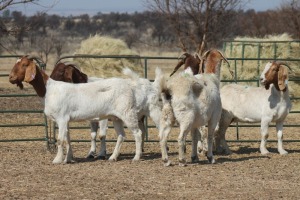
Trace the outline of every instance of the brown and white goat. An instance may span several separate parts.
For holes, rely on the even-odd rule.
[[[114,127],[119,135],[118,136],[117,143],[113,153],[109,159],[116,160],[120,153],[120,148],[125,136],[121,130],[123,127],[123,122],[130,129],[134,136],[136,144],[136,148],[134,160],[139,160],[142,153],[141,146],[142,138],[141,140],[142,133],[138,126],[137,109],[135,102],[135,95],[131,86],[136,84],[133,79],[131,84],[128,80],[117,78],[104,79],[95,82],[80,84],[72,84],[54,80],[48,77],[43,71],[39,69],[34,61],[28,57],[25,56],[17,60],[9,76],[9,81],[13,84],[17,84],[21,88],[23,80],[32,85],[39,96],[43,98],[44,102],[44,113],[58,124],[59,132],[57,140],[58,148],[57,154],[52,163],[70,162],[73,156],[68,129],[68,125],[69,121],[91,120],[95,118],[103,119],[113,117],[120,118],[114,122]],[[66,154],[64,162],[63,160],[64,154],[63,150],[65,144],[66,146]]]
[[[180,61],[177,64],[173,71],[170,75],[171,76],[183,65],[184,65],[184,69],[188,69],[186,68],[190,67],[194,75],[197,74],[198,74],[199,70],[200,60],[201,59],[199,55],[197,54],[194,55],[194,56],[186,52],[179,56]]]
[[[91,133],[91,147],[87,156],[87,158],[94,158],[96,155],[98,159],[105,159],[106,157],[106,135],[107,131],[108,121],[107,119],[101,120],[99,122],[99,119],[95,119],[90,121]],[[76,67],[76,65],[72,64],[58,63],[53,70],[51,75],[50,77],[55,80],[59,81],[76,83],[80,83],[93,82],[99,80],[103,79],[102,78],[90,77],[89,78]],[[146,133],[146,129],[144,124],[144,120],[145,116],[140,116],[139,114],[139,126],[142,131],[142,150],[144,146],[144,138]],[[96,140],[98,129],[100,129],[99,133],[100,143],[100,151],[98,155],[96,153]],[[115,119],[113,120],[117,120],[119,119]],[[144,86],[140,87],[143,88]]]
[[[216,49],[212,49],[207,51],[202,55],[204,56],[200,56],[196,53],[195,52],[194,56],[188,53],[183,53],[179,58],[180,60],[170,75],[171,76],[183,65],[184,65],[184,69],[186,69],[190,67],[194,75],[204,73],[211,73],[216,74],[219,79],[220,79],[220,68],[222,60],[223,60],[230,66],[229,62],[228,61],[225,57],[222,52]],[[231,75],[233,75],[231,70],[229,68]]]
[[[283,63],[273,61],[267,63],[260,77],[260,81],[266,87],[253,87],[231,84],[226,85],[221,89],[222,111],[222,116],[219,125],[219,129],[216,133],[216,143],[217,149],[224,149],[227,154],[231,153],[225,139],[225,134],[228,127],[232,122],[241,122],[254,123],[261,122],[261,139],[260,150],[261,154],[266,154],[269,152],[266,148],[266,143],[268,136],[268,127],[271,122],[275,122],[276,126],[278,141],[278,152],[281,154],[288,154],[283,148],[282,140],[283,134],[282,130],[283,128],[283,123],[291,108],[291,103],[289,95],[288,82],[288,72]]]

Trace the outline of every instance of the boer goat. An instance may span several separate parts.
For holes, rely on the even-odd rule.
[[[144,124],[144,120],[145,116],[151,117],[157,127],[159,126],[159,123],[161,108],[162,107],[161,102],[159,102],[160,97],[159,92],[159,86],[157,83],[161,73],[159,69],[156,70],[156,80],[152,83],[148,80],[143,78],[139,78],[137,74],[133,73],[131,70],[127,69],[122,73],[124,73],[133,79],[135,79],[137,83],[133,88],[135,95],[136,104],[138,108],[138,112],[139,126],[142,131],[142,149],[144,145],[144,137],[146,132],[146,128]],[[98,127],[100,127],[100,152],[97,158],[105,159],[106,155],[106,144],[105,140],[106,136],[107,120],[100,120],[95,119],[90,122],[91,128],[91,147],[87,158],[93,158],[96,154],[96,139]],[[61,80],[63,81],[67,78],[65,73],[55,74],[56,80]],[[73,78],[76,78],[74,82],[76,83],[76,80],[79,80],[80,78],[75,76],[80,76],[83,74],[78,72],[75,74],[73,74]],[[91,79],[89,76],[88,81],[91,82],[101,80],[101,78],[92,77]],[[62,70],[53,70],[51,76],[58,71],[64,71]],[[78,71],[80,69],[76,69],[72,72]],[[61,65],[57,67],[62,67]]]
[[[268,127],[271,122],[275,122],[276,126],[278,141],[278,152],[281,154],[288,154],[283,148],[282,140],[283,134],[282,130],[283,128],[283,123],[291,108],[291,102],[289,96],[288,81],[288,72],[283,63],[273,61],[267,63],[260,77],[260,81],[266,87],[251,87],[234,84],[225,85],[221,90],[222,110],[222,116],[219,125],[219,129],[216,133],[216,145],[218,150],[224,148],[226,154],[231,153],[225,139],[225,134],[228,127],[232,122],[241,122],[254,123],[261,122],[261,139],[260,150],[261,154],[266,154],[269,152],[266,148],[266,143],[268,136]]]
[[[221,101],[219,91],[219,80],[215,74],[201,74],[194,76],[192,70],[189,68],[183,72],[172,77],[166,82],[162,81],[163,92],[162,97],[164,105],[163,107],[159,132],[162,155],[162,159],[165,166],[169,166],[171,163],[168,157],[167,150],[167,137],[175,120],[179,123],[180,133],[178,137],[179,153],[179,166],[186,166],[186,161],[184,149],[185,147],[185,141],[188,133],[191,132],[192,136],[192,161],[194,162],[198,161],[197,148],[198,137],[196,129],[200,128],[202,126],[208,125],[208,152],[207,157],[210,163],[215,163],[212,152],[212,146],[214,131],[220,119],[221,113]]]
[[[53,80],[74,83],[85,83],[100,80],[100,78],[91,77],[87,78],[89,77],[81,71],[75,64],[71,63],[61,63],[61,62],[56,64],[50,76]],[[96,138],[98,129],[100,126],[100,132],[99,136],[101,145],[100,146],[100,151],[97,157],[100,159],[105,159],[106,157],[106,132],[108,121],[108,119],[104,119],[99,121],[99,119],[94,119],[90,121],[91,135],[91,147],[89,152],[87,158],[94,158],[96,155]]]
[[[191,54],[187,53],[183,53],[179,58],[180,60],[170,75],[171,76],[183,65],[184,65],[184,69],[186,69],[190,67],[194,75],[204,73],[217,73],[218,78],[220,79],[220,71],[217,72],[216,69],[220,69],[222,59],[223,60],[228,63],[228,68],[230,65],[228,61],[222,53],[222,52],[216,49],[212,49],[207,51],[202,55],[204,56],[199,56],[196,52],[193,57]],[[230,72],[232,76],[232,71],[230,71]]]
[[[23,81],[32,85],[39,97],[43,98],[44,102],[44,113],[58,124],[59,129],[59,133],[57,141],[58,147],[58,151],[53,163],[70,163],[73,156],[68,129],[68,121],[90,120],[96,118],[103,119],[112,117],[116,117],[121,120],[114,120],[114,126],[118,134],[116,146],[109,160],[116,160],[119,155],[121,145],[124,139],[124,133],[118,131],[123,128],[123,121],[134,135],[136,146],[136,150],[133,160],[136,161],[140,159],[142,153],[141,146],[141,131],[138,126],[137,108],[135,102],[134,92],[132,88],[136,83],[124,79],[116,78],[105,79],[90,83],[76,84],[72,84],[54,80],[48,77],[45,72],[39,69],[33,59],[27,56],[23,56],[22,58],[18,59],[9,76],[9,80],[12,84],[16,84],[21,87]],[[66,145],[66,155],[64,161],[63,145]]]

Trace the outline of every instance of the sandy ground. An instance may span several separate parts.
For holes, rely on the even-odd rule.
[[[56,151],[54,147],[51,152],[47,150],[45,141],[32,141],[30,142],[0,142],[0,154],[1,158],[0,167],[1,176],[0,183],[0,199],[197,199],[299,199],[300,173],[299,169],[300,163],[300,142],[284,142],[284,147],[290,154],[283,156],[279,155],[276,148],[277,144],[273,142],[268,143],[269,155],[264,156],[259,153],[259,142],[229,142],[233,155],[216,155],[216,164],[208,164],[205,157],[200,156],[200,162],[195,164],[190,163],[185,167],[178,167],[177,142],[169,142],[169,155],[174,165],[164,168],[161,158],[159,142],[146,142],[141,162],[132,163],[135,147],[133,142],[124,142],[118,162],[110,162],[106,160],[93,160],[85,158],[89,149],[89,142],[72,142],[74,154],[74,162],[70,164],[52,165]],[[0,127],[0,140],[31,138],[45,138],[45,129],[41,127]],[[23,109],[43,109],[38,97],[26,97],[22,98],[10,97],[0,98],[0,110]],[[43,114],[38,113],[32,114],[0,113],[0,124],[13,124],[44,123]],[[259,128],[241,128],[239,135],[240,140],[259,140]],[[300,140],[299,128],[292,128],[288,127],[284,129],[285,140]],[[90,138],[88,128],[79,130],[71,130],[71,139],[88,140]],[[0,94],[15,93],[29,94],[35,92],[28,87],[21,91],[14,87],[10,88],[0,87]],[[287,120],[286,124],[299,124],[299,117],[291,115]],[[149,134],[149,139],[158,140],[157,129],[150,129]],[[236,139],[235,128],[228,130],[227,139],[232,140]],[[110,141],[107,148],[108,156],[112,153],[115,143]],[[176,140],[178,131],[175,127],[169,139]],[[270,128],[270,140],[276,139],[274,128]],[[112,130],[108,130],[108,140],[116,139]],[[187,151],[187,157],[190,157],[190,146],[188,142]],[[126,140],[132,140],[132,136],[128,132]],[[88,123],[84,122],[80,124],[88,127]],[[74,123],[69,126],[79,125]]]

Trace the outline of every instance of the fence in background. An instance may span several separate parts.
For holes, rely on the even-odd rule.
[[[274,60],[274,58],[228,58],[230,64],[231,69],[234,68],[235,74],[235,80],[229,79],[223,80],[221,81],[226,83],[231,82],[239,83],[242,82],[253,82],[259,85],[259,81],[258,77],[260,73],[261,69],[261,63],[265,64],[264,63],[270,60]],[[47,141],[47,146],[55,140],[55,131],[58,127],[53,128],[54,133],[49,138],[48,130],[49,128],[46,117],[42,113],[44,112],[41,110],[16,110],[12,109],[10,110],[0,110],[0,113],[41,113],[41,117],[44,117],[44,123],[38,124],[2,124],[0,119],[0,127],[11,127],[34,126],[44,126],[45,128],[44,137],[40,138],[25,139],[11,140],[0,140],[0,142],[23,141]],[[149,65],[149,62],[155,60],[168,60],[174,62],[174,67],[178,59],[175,57],[156,57],[134,56],[120,56],[104,55],[100,56],[92,55],[75,55],[71,56],[66,56],[59,59],[58,62],[66,59],[81,58],[87,58],[85,59],[94,58],[100,59],[107,58],[114,58],[119,59],[123,58],[138,59],[142,60],[143,65],[144,69],[144,77],[148,79],[148,71],[157,66]],[[239,72],[238,73],[239,62],[246,62],[249,61],[257,61],[257,70],[256,68],[257,77],[253,79],[245,79],[241,80],[237,79]],[[259,127],[259,125],[243,125],[236,123],[235,125],[231,125],[231,127],[236,127],[236,135],[237,141],[243,141],[239,139],[239,127]],[[279,59],[282,61],[291,63],[290,66],[299,66],[300,59]],[[18,97],[25,98],[28,96],[36,95],[34,94],[23,95],[17,94],[9,94],[5,95],[1,94],[0,98],[9,97]],[[155,141],[153,140],[149,140],[148,135],[148,128],[153,128],[153,126],[148,125],[148,119],[145,120],[147,130],[146,141]],[[87,126],[83,127],[70,126],[69,129],[91,129]],[[287,125],[284,125],[284,127],[299,127],[300,125],[296,124],[291,124]],[[294,115],[299,115],[300,111],[298,110],[294,110],[290,113]],[[299,82],[300,79],[296,78],[292,78],[288,81],[293,82]],[[14,56],[0,56],[0,59],[4,59],[10,57],[20,57],[16,55]],[[299,101],[300,97],[295,97],[291,97],[291,101]],[[71,140],[78,142],[87,142],[91,140]],[[9,74],[0,74],[0,77],[7,76]],[[297,140],[290,140],[293,141],[299,141]],[[165,69],[162,67],[163,71]],[[172,68],[169,69],[172,70]]]

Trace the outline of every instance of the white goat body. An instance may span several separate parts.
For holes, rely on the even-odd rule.
[[[138,116],[139,123],[139,127],[142,132],[142,148],[143,146],[144,137],[146,130],[143,120],[145,115],[151,118],[157,127],[159,126],[160,114],[162,105],[159,101],[160,85],[158,84],[159,80],[162,76],[162,72],[158,67],[156,70],[156,77],[154,82],[152,83],[147,79],[143,78],[139,78],[139,76],[128,68],[126,68],[122,71],[125,75],[129,76],[129,79],[125,79],[128,81],[128,84],[131,84],[133,91],[135,100],[135,104]],[[100,126],[100,152],[98,156],[100,159],[104,159],[106,156],[106,143],[105,141],[107,125],[108,120],[101,120],[99,123],[96,119],[91,122],[91,148],[89,152],[88,157],[94,157],[96,150],[96,140],[97,130]],[[92,79],[88,78],[89,82],[93,82],[102,79],[93,77]],[[123,128],[121,132],[124,132]],[[113,120],[118,120],[117,118]]]
[[[219,129],[216,134],[216,146],[219,151],[223,148],[228,155],[230,151],[225,139],[225,133],[231,122],[241,122],[254,123],[261,122],[261,141],[260,150],[262,154],[268,153],[266,146],[266,142],[268,135],[268,127],[270,122],[276,122],[276,126],[278,139],[278,150],[280,154],[284,154],[288,153],[282,148],[282,133],[283,123],[291,108],[291,104],[287,84],[284,91],[281,91],[276,88],[274,84],[271,84],[269,90],[262,87],[252,87],[233,84],[229,84],[221,88],[222,114],[219,125]],[[264,69],[269,69],[273,65],[279,65],[276,63],[269,62]],[[264,76],[267,71],[266,70],[261,74],[261,81],[266,81]],[[277,80],[277,73],[274,79]]]
[[[17,84],[22,90],[23,86],[23,81],[31,84],[39,96],[44,98],[44,112],[48,117],[57,122],[59,128],[59,132],[57,140],[58,147],[58,151],[53,163],[59,163],[63,162],[64,153],[63,152],[63,145],[65,144],[67,148],[66,156],[64,162],[70,162],[73,155],[71,148],[68,126],[69,121],[92,120],[96,118],[105,119],[112,117],[121,119],[119,120],[114,120],[114,127],[118,135],[117,143],[114,151],[110,158],[112,160],[116,160],[119,154],[121,145],[124,139],[123,126],[123,121],[133,134],[136,142],[136,150],[134,160],[139,160],[141,155],[141,131],[138,125],[138,117],[136,101],[135,97],[136,93],[132,88],[137,85],[134,80],[120,79],[116,78],[104,79],[94,82],[78,84],[67,83],[53,80],[43,71],[39,69],[34,61],[34,57],[24,56],[18,59],[9,76],[9,81],[13,84]]]
[[[100,81],[90,83],[76,84],[66,83],[49,79],[46,86],[45,105],[44,111],[47,116],[53,119],[57,123],[59,128],[58,143],[58,152],[56,157],[53,162],[56,163],[61,163],[63,158],[62,141],[67,142],[67,154],[65,162],[70,162],[72,155],[68,131],[68,122],[71,121],[90,120],[99,117],[99,119],[103,119],[111,117],[117,117],[123,121],[133,133],[136,141],[136,154],[133,160],[139,160],[141,153],[141,132],[138,127],[137,113],[135,103],[134,94],[130,85],[125,80],[114,78],[109,79],[104,79]],[[109,160],[116,160],[119,154],[120,145],[124,139],[124,135],[119,135],[115,150]],[[115,121],[114,126],[117,127],[122,127],[122,123]]]
[[[198,161],[197,150],[198,134],[198,128],[207,124],[208,126],[208,158],[211,163],[215,163],[212,152],[212,141],[214,132],[221,115],[221,102],[219,90],[219,81],[215,74],[205,74],[193,76],[190,70],[186,70],[184,73],[176,75],[169,79],[164,87],[165,93],[169,93],[171,97],[171,100],[164,99],[163,102],[171,106],[165,105],[162,113],[160,128],[160,139],[162,154],[162,158],[166,166],[170,165],[170,162],[168,158],[166,144],[168,135],[171,129],[170,116],[162,116],[166,113],[172,113],[169,111],[164,110],[165,108],[169,109],[171,108],[175,118],[179,124],[180,128],[180,133],[178,138],[179,150],[179,161],[180,165],[185,165],[186,161],[184,153],[185,141],[187,135],[191,130],[192,136],[192,161]]]

